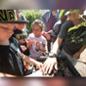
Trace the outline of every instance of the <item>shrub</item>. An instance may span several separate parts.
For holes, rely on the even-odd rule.
[[[28,21],[29,19],[29,25],[28,23],[27,27],[29,30],[30,32],[31,30],[31,26],[32,22],[36,19],[40,19],[40,18],[42,15],[40,11],[41,10],[25,10],[21,12],[25,15],[25,16]]]

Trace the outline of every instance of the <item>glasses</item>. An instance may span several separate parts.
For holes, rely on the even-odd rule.
[[[4,32],[13,33],[13,28],[11,31],[9,28],[2,26],[0,26],[0,30],[1,28]]]
[[[35,32],[42,31],[39,29],[33,29],[33,31],[37,31]]]

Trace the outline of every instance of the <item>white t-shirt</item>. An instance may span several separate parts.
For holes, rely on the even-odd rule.
[[[45,37],[41,35],[40,37],[36,37],[32,32],[31,35],[30,33],[27,39],[30,39],[38,42],[42,45],[44,45],[46,51],[45,54],[47,51],[47,41]],[[32,46],[29,51],[30,51],[30,56],[35,59],[39,58],[42,54],[43,53],[39,51],[41,50],[37,51],[37,47],[36,44],[32,44]]]

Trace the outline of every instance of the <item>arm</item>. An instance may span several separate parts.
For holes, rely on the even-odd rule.
[[[81,58],[80,57],[80,55],[82,52],[86,47],[86,45],[84,46],[82,46],[79,51],[74,54],[73,57],[77,59]]]
[[[35,60],[30,57],[27,56],[22,53],[19,53],[19,54],[25,63],[29,64],[27,65],[32,64],[36,66],[36,67],[40,69],[42,67],[42,63]],[[27,67],[26,66],[26,68],[27,68]]]
[[[67,30],[65,26],[65,23],[61,28],[60,32],[56,40],[50,53],[52,57],[53,58],[49,58],[45,61],[42,69],[43,73],[47,73],[50,74],[55,66],[56,65],[57,67],[58,64],[56,56],[52,56],[55,54],[57,55],[59,51],[59,49],[63,42],[67,34]],[[57,68],[58,70],[58,67]]]
[[[45,37],[43,43],[44,46],[43,46],[46,53],[48,53],[47,41]]]
[[[0,77],[15,77],[17,76],[13,75],[5,73],[0,72]]]
[[[42,34],[47,40],[51,40],[51,37],[49,33],[47,32],[43,32]]]
[[[57,54],[57,52],[59,48],[63,42],[63,39],[62,39],[58,37],[54,43],[52,49],[50,53],[55,54]]]
[[[55,56],[51,57],[53,58],[49,58],[44,62],[42,70],[44,74],[50,74],[52,71],[54,67],[57,71],[58,67],[57,69],[57,60]],[[59,47],[63,41],[62,39],[58,38],[57,39],[54,44],[53,47],[53,49],[52,49],[50,54],[55,55],[53,54],[57,54],[57,52],[59,48]]]

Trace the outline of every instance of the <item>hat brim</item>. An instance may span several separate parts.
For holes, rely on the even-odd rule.
[[[23,23],[28,24],[30,22],[28,21],[4,21],[0,22],[1,23]]]

